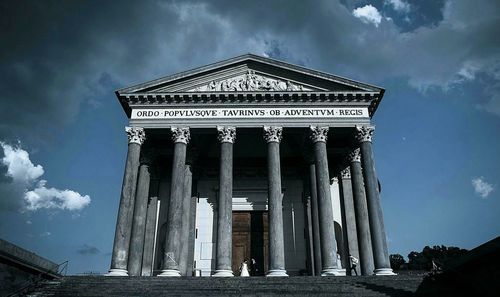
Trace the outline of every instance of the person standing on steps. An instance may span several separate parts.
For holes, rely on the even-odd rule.
[[[351,276],[352,274],[353,269],[355,274],[357,277],[358,275],[356,268],[356,267],[359,262],[359,260],[355,257],[351,255],[349,255],[350,263],[351,264],[350,268]]]
[[[240,268],[240,276],[243,277],[248,277],[250,276],[248,268],[247,260],[245,259],[241,265]]]
[[[257,275],[257,270],[256,261],[253,257],[251,260],[250,275],[253,276]]]

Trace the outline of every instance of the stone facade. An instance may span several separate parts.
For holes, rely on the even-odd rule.
[[[385,91],[381,88],[270,59],[252,55],[245,55],[117,91],[116,95],[130,120],[126,129],[129,145],[110,271],[109,275],[162,276],[201,275],[227,277],[238,275],[240,262],[247,260],[251,268],[251,274],[282,277],[297,275],[352,275],[349,256],[360,259],[357,273],[382,275],[393,274],[389,266],[386,240],[371,142],[374,129],[370,122]]]

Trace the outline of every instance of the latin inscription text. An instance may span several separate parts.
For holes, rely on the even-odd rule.
[[[176,109],[172,108],[166,109],[162,108],[154,109],[132,109],[132,119],[196,119],[241,118],[319,118],[365,118],[369,117],[367,108],[364,107],[360,108],[356,107],[348,108],[298,108],[207,108],[185,109]]]

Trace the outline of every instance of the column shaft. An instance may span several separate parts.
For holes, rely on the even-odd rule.
[[[231,127],[218,127],[219,139],[221,143],[219,186],[218,208],[217,219],[217,233],[216,268],[215,277],[233,277],[232,264],[232,209],[233,175],[233,143],[235,139],[235,129]]]
[[[390,264],[385,231],[378,187],[378,182],[374,166],[372,146],[371,142],[365,141],[360,144],[362,158],[363,172],[365,184],[370,227],[370,231],[372,243],[375,269],[375,274],[380,275],[392,275],[393,273]]]
[[[188,245],[188,255],[187,270],[186,274],[189,276],[193,275],[194,261],[194,251],[196,235],[196,223],[197,203],[197,199],[196,184],[193,179],[193,191],[191,199],[190,214],[189,236]]]
[[[328,127],[311,127],[311,137],[313,141],[315,160],[317,187],[318,209],[320,233],[322,272],[322,276],[341,275],[337,266],[337,248],[336,244],[332,204],[330,188],[330,180],[328,168],[328,162],[326,144]]]
[[[153,260],[154,256],[155,234],[155,229],[156,225],[157,213],[158,197],[151,197],[148,206],[147,212],[146,227],[144,244],[144,248],[142,264],[142,276],[153,276]]]
[[[315,275],[317,276],[321,275],[322,266],[321,259],[321,245],[320,232],[318,210],[317,185],[316,170],[315,164],[313,163],[309,165],[310,179],[311,203],[312,224],[313,234],[313,250],[315,266]]]
[[[350,171],[351,170],[347,169],[348,175],[343,173],[342,172],[341,189],[341,196],[343,208],[343,218],[344,216],[343,224],[343,228],[345,231],[346,236],[346,240],[345,244],[348,252],[347,256],[346,265],[346,271],[349,276],[351,273],[349,255],[353,256],[359,260],[360,258],[359,254],[357,234],[356,227],[356,221],[353,198],[353,192],[352,188]],[[356,268],[359,274],[359,262]]]
[[[120,201],[117,220],[113,249],[111,260],[111,265],[108,276],[128,276],[127,269],[132,223],[135,196],[136,192],[138,170],[141,146],[146,137],[142,128],[128,128],[127,126],[126,130],[129,140],[127,156],[123,181]]]
[[[181,245],[181,236],[183,196],[184,190],[185,168],[187,142],[189,141],[189,128],[172,128],[174,140],[174,157],[173,155],[171,182],[170,199],[168,211],[167,230],[164,253],[163,269],[161,274],[158,276],[180,276],[179,264]]]
[[[268,144],[267,164],[268,162],[268,202],[269,224],[269,270],[266,276],[287,276],[285,269],[284,247],[283,226],[283,213],[281,179],[279,142],[270,141]]]
[[[179,264],[180,270],[181,275],[186,276],[187,274],[188,253],[188,249],[189,233],[191,200],[192,178],[192,173],[190,165],[186,165],[185,170],[184,191],[184,195],[182,203],[182,216],[181,239],[181,251]]]
[[[322,275],[330,275],[337,269],[336,256],[337,252],[336,243],[334,235],[334,223],[330,189],[330,182],[328,170],[328,163],[327,159],[326,142],[319,141],[314,144],[315,149],[316,161],[318,208],[320,235],[322,270]]]
[[[307,249],[306,247],[308,257],[307,261],[309,264],[307,268],[312,276],[314,276],[316,271],[315,267],[314,256],[313,230],[312,224],[311,203],[311,198],[310,194],[307,196],[305,196],[304,203],[304,212],[305,216],[304,216],[307,228]]]
[[[360,161],[355,161],[350,164],[352,188],[353,192],[353,199],[355,211],[358,244],[359,246],[359,250],[361,273],[363,275],[372,275],[374,268],[370,234],[370,229],[369,224],[367,207]]]
[[[150,177],[149,168],[149,164],[145,163],[142,163],[139,168],[139,173],[136,194],[131,239],[130,243],[128,265],[129,275],[134,276],[141,276],[142,262],[144,247],[144,242],[147,211],[147,206],[149,198]]]
[[[349,251],[348,246],[347,229],[346,212],[344,202],[342,178],[338,176],[339,194],[341,218],[341,238],[338,242],[339,253],[341,258],[341,264],[342,268],[346,270],[346,276],[348,271],[349,265]]]

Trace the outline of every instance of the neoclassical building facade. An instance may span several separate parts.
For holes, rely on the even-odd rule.
[[[237,276],[243,262],[247,261],[251,275],[281,276],[308,275],[340,276],[354,274],[352,256],[359,260],[356,273],[364,275],[393,275],[390,265],[380,199],[380,189],[375,169],[372,146],[373,128],[371,120],[384,94],[383,88],[255,55],[248,54],[116,91],[116,95],[129,119],[129,126],[125,130],[128,137],[128,149],[109,275],[152,276],[203,276],[226,277]]]

